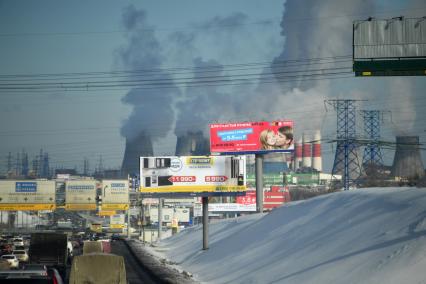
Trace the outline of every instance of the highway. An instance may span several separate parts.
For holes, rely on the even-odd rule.
[[[124,241],[112,241],[111,253],[119,255],[124,256],[126,269],[127,278],[130,284],[142,283],[146,284],[169,283],[157,277],[151,273],[145,268],[143,266],[138,260],[132,253],[125,244]]]

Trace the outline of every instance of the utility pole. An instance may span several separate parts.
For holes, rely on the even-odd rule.
[[[263,213],[263,155],[261,154],[255,154],[255,171],[256,191],[256,212],[261,213]]]
[[[348,190],[351,184],[352,184],[361,176],[361,166],[358,159],[357,151],[358,147],[356,139],[356,107],[355,105],[358,100],[338,99],[336,100],[325,100],[324,103],[327,111],[327,105],[333,106],[337,113],[337,143],[335,157],[332,172],[333,179],[337,175],[342,175],[342,178],[344,190]]]
[[[363,165],[364,167],[372,165],[379,166],[383,166],[383,160],[381,150],[379,146],[381,123],[383,120],[383,113],[378,110],[361,110],[360,112],[364,120],[364,131],[365,135],[368,140],[367,144],[364,150],[363,161]]]

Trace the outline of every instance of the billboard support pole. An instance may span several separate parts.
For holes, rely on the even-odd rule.
[[[141,226],[142,242],[144,243],[146,242],[145,235],[145,225],[146,221],[145,220],[145,209],[143,203],[143,197],[141,196],[140,202],[139,204],[141,208],[140,213],[140,219],[139,219],[141,223],[140,228]]]
[[[206,196],[204,197],[202,197],[202,205],[203,217],[202,215],[203,221],[203,250],[207,250],[208,248],[208,197]]]
[[[159,198],[158,213],[158,241],[161,241],[162,233],[162,212],[163,202],[163,198]]]
[[[263,212],[263,155],[261,154],[255,154],[255,170],[256,190],[256,212],[261,213]]]
[[[130,222],[131,218],[130,217],[130,205],[127,211],[127,237],[129,240],[131,236],[130,233],[130,227],[131,229]]]

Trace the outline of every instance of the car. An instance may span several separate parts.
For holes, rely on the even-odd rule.
[[[14,238],[13,241],[13,245],[16,246],[24,246],[24,243],[23,238]]]
[[[8,255],[3,255],[2,254],[1,259],[7,260],[9,263],[10,268],[17,269],[19,268],[19,261],[17,257],[15,255],[11,254],[6,254]]]
[[[64,282],[58,271],[54,268],[47,268],[43,265],[27,265],[21,270],[13,270],[15,271],[6,270],[0,271],[0,283],[5,284],[9,283],[32,284],[64,284]]]
[[[114,233],[111,235],[111,240],[113,241],[117,241],[122,239],[121,238],[120,234]]]
[[[20,245],[16,246],[13,246],[13,250],[26,250],[25,246],[21,246]]]
[[[25,250],[15,250],[11,253],[16,256],[20,262],[28,262],[29,258],[29,256]]]

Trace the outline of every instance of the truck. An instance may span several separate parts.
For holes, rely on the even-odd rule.
[[[48,267],[56,268],[63,278],[65,278],[67,264],[69,256],[67,244],[68,240],[66,234],[60,233],[46,233],[31,233],[31,240],[29,250],[29,264],[40,264],[44,265]]]
[[[118,255],[102,253],[89,253],[74,257],[70,273],[69,284],[92,283],[103,283],[128,284],[127,279],[124,258]]]

